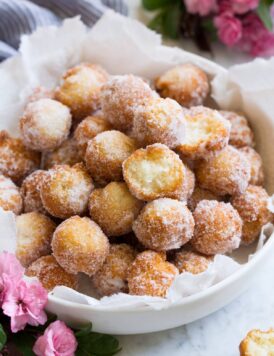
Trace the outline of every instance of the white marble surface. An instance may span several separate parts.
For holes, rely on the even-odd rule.
[[[124,356],[150,356],[154,355],[161,356],[177,356],[181,355],[194,356],[233,356],[239,354],[238,347],[241,340],[250,329],[255,328],[266,329],[274,325],[274,256],[272,260],[265,261],[264,269],[262,274],[258,276],[257,283],[239,298],[223,309],[205,318],[185,326],[170,330],[151,334],[119,337],[123,350],[119,355]],[[249,57],[229,51],[225,51],[220,45],[215,48],[215,60],[221,64],[227,66],[251,60]],[[148,17],[138,8],[139,0],[128,0],[131,16],[146,21]],[[184,43],[179,45],[187,50],[196,50],[190,43]]]

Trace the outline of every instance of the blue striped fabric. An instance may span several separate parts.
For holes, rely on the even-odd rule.
[[[107,8],[111,8],[123,14],[127,14],[127,8],[123,0],[0,0],[0,61],[15,54],[20,42],[21,35],[31,33],[39,26],[44,26],[52,24],[58,25],[64,18],[80,15],[82,20],[86,25],[91,26],[99,19]]]

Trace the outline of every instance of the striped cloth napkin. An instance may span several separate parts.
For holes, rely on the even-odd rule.
[[[127,8],[123,0],[0,0],[0,61],[16,53],[20,43],[20,39],[21,35],[30,33],[40,26],[57,25],[63,20],[61,19],[80,15],[82,20],[86,25],[91,27],[102,15],[106,9],[110,8],[125,15],[127,14]]]

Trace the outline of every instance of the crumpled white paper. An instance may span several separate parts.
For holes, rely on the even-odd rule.
[[[15,136],[18,132],[18,119],[28,96],[34,87],[41,85],[50,89],[55,86],[66,69],[82,61],[97,62],[104,66],[110,73],[117,74],[133,73],[151,79],[173,66],[180,63],[192,62],[204,69],[212,80],[212,96],[217,104],[222,108],[242,110],[249,116],[256,135],[259,152],[263,155],[269,193],[274,193],[274,157],[273,153],[274,131],[274,59],[267,61],[261,60],[232,68],[228,71],[214,63],[180,49],[162,46],[160,36],[149,30],[140,23],[109,11],[103,17],[91,30],[87,30],[78,18],[66,20],[61,28],[52,27],[40,28],[30,36],[23,36],[19,55],[5,62],[0,65],[0,129],[6,129]],[[90,296],[82,294],[65,287],[56,287],[50,295],[81,304],[88,304],[99,309],[119,310],[130,307],[133,311],[144,307],[156,309],[164,308],[189,296],[212,286],[238,270],[242,266],[236,261],[245,262],[256,252],[256,246],[251,249],[240,248],[232,257],[217,255],[208,270],[198,275],[184,273],[177,277],[169,291],[167,299],[152,297],[131,296],[126,294],[119,294],[99,300]],[[0,250],[15,251],[16,234],[13,214],[0,211]],[[265,240],[273,233],[273,225],[266,227],[266,234],[262,233],[257,249],[262,249]]]

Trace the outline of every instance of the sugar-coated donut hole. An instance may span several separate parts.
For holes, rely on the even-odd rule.
[[[145,104],[147,100],[153,97],[157,97],[157,95],[144,80],[139,77],[130,74],[130,75],[113,76],[102,88],[101,99],[101,103],[103,114],[108,121],[112,124],[114,128],[126,132],[132,128],[135,110]]]
[[[245,156],[235,148],[229,145],[216,156],[208,161],[201,162],[197,165],[196,172],[196,176],[199,186],[221,196],[228,194],[229,195],[233,195],[244,192],[247,188],[250,177],[251,166]]]
[[[180,273],[184,273],[186,272],[194,274],[198,274],[203,272],[207,270],[209,266],[212,262],[213,261],[212,257],[200,254],[200,253],[183,249],[175,253],[175,256],[173,262],[178,269]]]
[[[132,264],[137,254],[137,253],[133,247],[127,244],[121,243],[123,244],[111,244],[109,253],[103,265],[99,271],[92,277],[92,283],[96,290],[100,296],[107,296],[118,293],[128,293],[127,277],[128,271]]]
[[[15,214],[17,215],[21,213],[23,206],[23,201],[18,187],[13,183],[11,179],[2,175],[0,175],[0,206],[3,210],[7,211],[11,211]]]
[[[39,279],[45,289],[51,291],[57,286],[65,286],[72,289],[77,290],[78,286],[78,281],[77,276],[71,274],[65,271],[57,262],[53,255],[46,255],[48,256],[43,256],[39,258],[30,265],[26,270],[25,274],[30,277],[35,277]]]
[[[185,138],[185,110],[174,100],[167,98],[168,99],[156,98],[147,99],[146,105],[140,106],[135,110],[133,124],[133,128],[131,134],[141,146],[144,146],[156,143],[161,143],[166,145],[170,148],[174,148],[180,144]]]
[[[249,184],[255,185],[259,185],[259,186],[263,185],[264,181],[264,177],[263,164],[261,156],[251,147],[245,146],[247,147],[240,148],[239,150],[245,157],[248,161],[251,167],[251,176],[249,182]]]
[[[195,222],[194,235],[191,241],[191,244],[195,250],[203,254],[208,255],[223,254],[228,253],[239,247],[241,239],[242,229],[242,221],[236,209],[234,209],[230,203],[218,202],[216,201],[202,200],[197,206],[193,214]]]
[[[100,107],[101,86],[108,80],[108,74],[101,66],[89,63],[82,63],[66,71],[59,87],[55,91],[54,98],[70,108],[74,120],[78,121],[89,115]]]
[[[170,150],[167,146],[160,144],[155,144],[146,147],[146,149],[140,149],[134,152],[123,164],[123,176],[132,194],[141,200],[150,201],[162,197],[167,197],[174,198],[182,189],[186,174],[184,165],[177,154]]]
[[[154,251],[144,251],[138,255],[129,269],[127,281],[128,279],[129,294],[134,295],[146,295],[151,296],[166,297],[168,290],[175,278],[179,273],[177,268],[172,264],[166,261],[163,255]]]
[[[12,137],[5,131],[0,131],[0,173],[12,179],[15,183],[19,183],[29,174],[33,171],[39,168],[41,156],[40,153],[36,152],[25,147],[21,139]]]
[[[41,197],[40,194],[41,186],[47,174],[47,172],[43,170],[36,170],[24,179],[21,186],[21,194],[23,198],[24,212],[26,213],[30,212],[35,211],[46,214],[47,212],[42,203]]]
[[[56,165],[66,164],[71,166],[82,161],[82,158],[80,157],[77,145],[75,139],[71,138],[65,140],[59,147],[54,150],[47,152],[43,155],[43,168],[45,169],[49,169]]]
[[[42,86],[38,86],[33,89],[31,94],[30,95],[27,100],[27,104],[37,101],[41,99],[47,98],[49,99],[53,99],[54,94],[53,91],[46,88]]]
[[[173,198],[176,199],[183,201],[187,201],[191,196],[193,193],[195,186],[195,175],[193,171],[185,164],[184,166],[185,168],[185,178],[183,182],[183,184],[180,190],[178,190],[174,195],[173,193]]]
[[[90,276],[94,275],[102,266],[109,252],[109,242],[106,236],[98,225],[93,221],[87,217],[73,216],[60,224],[55,231],[52,240],[52,248],[53,254],[57,261],[68,273],[77,274],[78,272],[82,272]]]
[[[209,82],[206,73],[196,66],[192,64],[188,63],[189,64],[183,64],[172,68],[166,72],[156,79],[155,84],[156,89],[162,97],[169,97],[175,100],[183,106],[188,107],[196,106],[202,104],[209,93]]]
[[[111,130],[100,133],[88,142],[85,157],[86,166],[94,180],[100,184],[104,185],[105,184],[112,181],[122,181],[122,164],[137,148],[135,140],[116,130]]]
[[[89,210],[91,218],[99,225],[107,236],[118,236],[126,234],[132,231],[132,223],[139,213],[143,205],[143,203],[132,195],[124,182],[110,182],[108,185],[101,189],[95,189],[91,194],[89,200]]]
[[[231,125],[228,120],[224,119],[218,111],[207,108],[207,107],[200,106],[191,108],[185,116],[186,130],[185,139],[176,147],[176,151],[183,156],[192,159],[208,159],[213,155],[217,153],[227,146],[229,138]]]
[[[30,212],[17,216],[16,221],[17,244],[16,249],[16,256],[20,262],[24,267],[27,267],[33,262],[42,256],[47,255],[52,251],[50,246],[53,233],[56,227],[55,223],[48,217],[38,212]]]
[[[40,194],[43,205],[47,212],[53,216],[59,218],[64,219],[74,215],[83,215],[87,210],[89,196],[94,187],[92,180],[83,163],[79,163],[71,167],[67,165],[57,165],[50,169],[42,182]]]
[[[165,198],[161,198],[148,203],[142,210],[133,225],[133,229],[138,239],[143,245],[149,249],[159,251],[166,251],[179,248],[188,242],[192,238],[194,229],[194,220],[192,214],[187,207],[185,203],[174,199]]]
[[[103,117],[102,113],[98,112],[91,116],[86,117],[77,127],[74,133],[74,137],[77,143],[78,150],[81,157],[84,159],[87,146],[89,140],[93,138],[98,134],[102,132],[111,130],[112,128],[111,124]]]
[[[269,330],[263,331],[259,329],[254,329],[248,332],[245,338],[241,342],[239,348],[240,356],[265,356],[263,355],[270,356],[273,354],[274,344],[274,329],[270,328]]]
[[[271,222],[272,218],[272,213],[268,209],[268,195],[264,188],[257,186],[253,185],[249,185],[245,192],[241,194],[235,196],[231,198],[231,203],[241,216],[243,223],[242,240],[242,244],[248,245],[255,241],[259,237],[261,229],[266,223]]]
[[[193,194],[189,197],[188,202],[188,206],[191,211],[194,211],[199,202],[203,200],[212,200],[221,201],[221,198],[217,195],[209,191],[210,190],[203,189],[196,185],[195,190],[194,188]]]
[[[255,144],[254,139],[254,135],[249,125],[247,120],[242,114],[234,112],[226,111],[220,111],[220,112],[224,118],[228,120],[231,124],[231,129],[229,141],[229,144],[235,147],[239,148],[247,146],[249,146],[253,147]]]
[[[39,151],[45,151],[55,149],[68,137],[71,126],[71,115],[68,107],[57,101],[45,98],[28,104],[20,120],[20,129],[24,144],[31,149]]]

